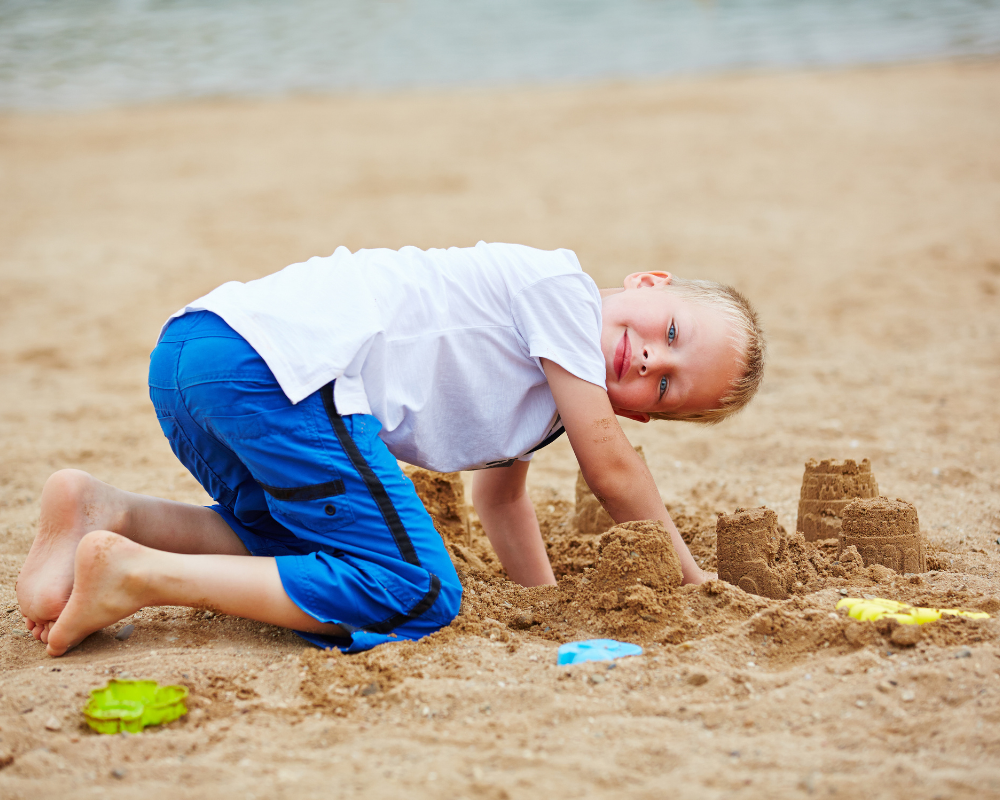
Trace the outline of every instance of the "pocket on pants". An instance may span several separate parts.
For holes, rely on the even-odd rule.
[[[342,479],[338,478],[325,483],[294,487],[276,487],[258,482],[264,490],[268,507],[274,517],[280,522],[293,529],[302,528],[317,532],[332,532],[354,522],[355,516]]]

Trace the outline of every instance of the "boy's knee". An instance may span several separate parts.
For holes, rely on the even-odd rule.
[[[441,627],[445,627],[455,619],[460,612],[463,589],[457,576],[441,577],[441,589],[435,605],[435,617],[441,621]]]

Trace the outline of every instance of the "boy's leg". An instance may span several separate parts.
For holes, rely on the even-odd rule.
[[[48,627],[56,620],[69,598],[73,586],[75,553],[80,540],[93,530],[113,531],[144,546],[174,553],[248,555],[239,538],[218,514],[210,509],[119,490],[81,471],[66,469],[53,474],[43,488],[37,534],[17,580],[16,590],[19,605],[27,627],[37,638],[45,640]]]
[[[87,636],[147,606],[174,605],[211,608],[222,613],[327,636],[344,637],[348,632],[336,625],[317,622],[291,601],[285,591],[274,558],[224,555],[195,555],[166,552],[143,546],[109,531],[93,531],[82,537],[76,550],[73,591],[67,604],[48,633],[47,652],[52,656],[60,656]]]
[[[78,583],[55,625],[47,624],[41,636],[58,652],[145,604],[211,605],[225,612],[293,627],[318,644],[366,648],[394,638],[418,638],[449,623],[457,612],[462,590],[450,559],[417,495],[378,436],[378,422],[361,414],[342,419],[334,408],[332,384],[293,407],[258,354],[216,317],[202,313],[174,323],[151,356],[150,397],[174,452],[218,503],[219,520],[234,530],[258,559],[230,558],[201,572],[211,555],[176,556],[143,550],[135,543],[101,530],[79,539],[73,577]],[[245,562],[260,562],[278,575],[277,585]],[[237,581],[214,581],[217,570],[223,570]],[[263,579],[267,602],[257,594]],[[140,533],[146,526],[137,521],[133,529]],[[125,572],[110,562],[121,559]],[[317,642],[311,632],[328,638]]]

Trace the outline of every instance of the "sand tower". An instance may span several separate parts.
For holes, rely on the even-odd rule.
[[[811,458],[805,465],[798,512],[797,531],[802,532],[807,541],[837,538],[840,532],[843,508],[855,498],[878,498],[879,491],[868,459],[862,460],[860,464],[851,459],[839,461],[829,459],[818,462]]]
[[[718,572],[720,579],[740,587],[746,592],[775,599],[786,599],[788,595],[786,575],[778,567],[777,563],[781,558],[787,545],[787,539],[779,532],[776,513],[764,507],[746,510],[741,508],[731,515],[720,515],[717,524],[717,548]]]
[[[916,508],[904,500],[891,500],[885,496],[870,499],[856,499],[847,504],[843,511],[843,523],[839,539],[841,552],[847,547],[854,545],[862,557],[865,566],[880,564],[901,573],[914,573],[926,571],[926,562]]]
[[[575,521],[578,532],[586,534],[600,534],[614,527],[615,523],[591,491],[584,478],[582,472],[578,470],[575,492]],[[644,454],[641,446],[636,446],[635,450],[645,462]]]

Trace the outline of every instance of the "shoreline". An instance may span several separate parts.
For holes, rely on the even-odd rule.
[[[206,105],[235,106],[308,102],[331,103],[366,101],[396,101],[412,99],[435,99],[532,94],[602,91],[620,87],[682,86],[729,81],[868,74],[890,71],[950,68],[965,69],[988,68],[1000,62],[1000,53],[986,55],[966,55],[947,58],[933,57],[887,62],[804,66],[789,68],[781,66],[732,68],[715,71],[696,71],[634,77],[612,77],[558,80],[547,79],[516,84],[495,83],[416,86],[349,88],[325,90],[291,90],[270,95],[215,94],[166,96],[88,106],[48,107],[0,106],[0,119],[8,117],[29,117],[80,116],[114,112],[141,111]]]

